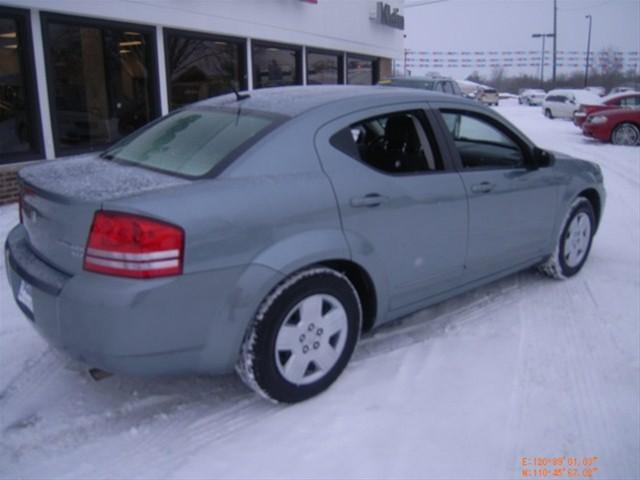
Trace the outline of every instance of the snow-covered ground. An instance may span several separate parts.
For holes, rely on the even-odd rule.
[[[597,479],[640,479],[640,148],[605,145],[586,140],[570,122],[544,119],[539,109],[506,102],[498,109],[542,146],[598,162],[603,168],[608,195],[604,219],[586,266],[578,276],[565,282],[552,281],[533,271],[526,271],[421,312],[364,338],[350,366],[329,392],[295,407],[271,405],[250,392],[233,376],[218,378],[137,378],[117,376],[96,383],[88,379],[81,366],[51,350],[35,333],[14,304],[3,274],[0,279],[0,478],[394,478],[481,479],[522,478],[521,457],[561,457],[594,458]],[[17,222],[16,206],[0,207],[0,238]],[[582,479],[587,472],[582,464],[577,472]]]

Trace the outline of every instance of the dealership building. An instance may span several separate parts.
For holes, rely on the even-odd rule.
[[[0,205],[16,197],[15,171],[29,162],[101,150],[151,120],[189,103],[237,89],[248,90],[277,86],[327,84],[372,84],[391,73],[392,59],[402,57],[404,20],[401,1],[275,0],[0,0]]]

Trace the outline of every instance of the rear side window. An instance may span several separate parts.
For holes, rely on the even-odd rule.
[[[276,119],[268,115],[203,107],[198,107],[181,110],[131,135],[106,152],[102,157],[137,165],[173,174],[191,177],[203,176],[244,148],[253,143],[275,124]]]
[[[420,111],[409,111],[394,113],[370,118],[353,124],[349,127],[336,133],[330,140],[332,145],[346,154],[379,171],[391,174],[404,174],[429,172],[443,169],[442,161],[436,146],[435,139],[431,130],[427,125],[424,113]]]

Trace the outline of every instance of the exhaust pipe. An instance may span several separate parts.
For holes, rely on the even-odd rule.
[[[112,376],[113,374],[97,368],[92,368],[87,371],[92,379],[97,382],[103,380]]]

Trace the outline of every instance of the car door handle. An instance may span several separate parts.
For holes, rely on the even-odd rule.
[[[375,193],[371,193],[361,197],[355,197],[350,200],[351,207],[377,207],[386,202],[390,199],[388,197]]]
[[[479,184],[473,185],[470,190],[474,193],[487,193],[492,191],[495,186],[494,184],[485,181]]]

